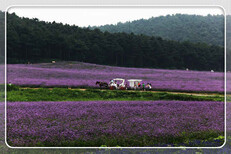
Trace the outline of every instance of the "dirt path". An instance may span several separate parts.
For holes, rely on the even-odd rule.
[[[223,98],[224,94],[214,93],[193,93],[179,92],[168,92],[166,93],[177,94],[182,94],[189,95],[202,96],[222,96]]]

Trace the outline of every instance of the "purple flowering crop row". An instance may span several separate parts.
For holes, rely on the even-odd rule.
[[[177,101],[80,101],[78,102],[8,102],[7,107],[7,138],[11,146],[36,146],[37,143],[49,143],[54,146],[59,142],[64,141],[74,141],[83,140],[87,141],[99,139],[105,136],[116,138],[122,137],[126,139],[132,136],[137,136],[141,137],[146,136],[153,138],[166,135],[179,136],[182,132],[215,131],[223,133],[224,131],[224,102],[205,102]]]
[[[7,77],[8,82],[18,85],[22,85],[53,86],[72,86],[76,87],[80,86],[89,87],[96,87],[95,82],[100,81],[109,82],[109,80],[114,78],[135,79],[142,79],[144,83],[151,83],[154,89],[180,90],[187,91],[211,91],[224,92],[224,73],[220,72],[191,71],[179,70],[154,69],[138,68],[131,68],[117,67],[98,65],[94,64],[80,63],[75,63],[61,62],[54,64],[34,64],[30,65],[22,64],[11,64],[7,65],[8,70],[7,73],[8,79]]]

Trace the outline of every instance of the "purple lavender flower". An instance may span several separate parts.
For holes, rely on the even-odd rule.
[[[146,137],[144,136],[153,138],[165,135],[178,136],[184,132],[218,131],[222,134],[224,131],[224,102],[213,102],[173,101],[80,101],[78,102],[8,102],[7,109],[7,138],[9,143],[13,146],[36,146],[37,143],[49,143],[54,146],[58,143],[64,141],[74,141],[83,140],[88,141],[106,137],[118,138],[122,137],[126,139],[133,136]]]
[[[77,87],[81,86],[90,87],[95,87],[95,81],[102,81],[109,82],[109,80],[117,77],[127,79],[142,79],[144,83],[151,83],[154,89],[178,90],[189,91],[209,91],[224,92],[224,73],[220,72],[193,71],[176,70],[156,69],[133,68],[115,67],[84,63],[76,63],[72,64],[65,62],[61,63],[51,64],[35,64],[31,65],[19,64],[8,64],[8,76],[7,81],[17,85],[58,86],[72,86]],[[230,72],[227,76],[227,81],[229,82],[231,78]],[[231,91],[230,85],[228,86],[226,91]]]

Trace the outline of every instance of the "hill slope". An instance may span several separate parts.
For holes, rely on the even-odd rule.
[[[118,23],[117,25],[106,25],[98,27],[91,27],[94,28],[98,28],[103,31],[106,31],[114,33],[117,32],[124,32],[129,33],[133,32],[135,34],[142,34],[152,36],[159,36],[170,40],[181,41],[204,42],[210,44],[224,46],[224,15],[218,15],[214,16],[210,15],[206,16],[193,15],[177,14],[175,15],[170,15],[157,17],[153,17],[149,19],[142,19],[134,21],[122,23]],[[231,18],[228,15],[227,18]]]
[[[154,68],[160,68],[183,69],[187,68],[195,70],[208,70],[223,71],[224,48],[217,46],[211,46],[201,43],[193,44],[195,43],[185,42],[181,43],[176,41],[164,40],[159,37],[121,33],[114,33],[102,32],[98,29],[92,30],[88,28],[81,28],[76,26],[64,25],[60,23],[39,21],[38,19],[21,18],[14,14],[9,14],[7,21],[7,43],[8,63],[42,62],[53,59],[79,61],[107,65],[112,65],[129,67]]]

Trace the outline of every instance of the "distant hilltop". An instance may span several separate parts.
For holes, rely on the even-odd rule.
[[[120,22],[115,25],[105,25],[97,27],[90,27],[93,29],[98,28],[102,31],[107,31],[112,33],[123,32],[128,33],[141,34],[151,36],[157,36],[161,37],[165,39],[179,41],[190,41],[195,43],[199,42],[203,42],[211,45],[215,45],[224,46],[224,15],[209,15],[205,16],[195,15],[177,14],[175,15],[170,15],[164,16],[154,17],[147,19],[143,19],[122,23]],[[231,16],[227,16],[228,22],[231,28]],[[227,32],[231,33],[229,28]]]
[[[49,61],[61,60],[62,61],[76,61],[106,65],[127,67],[146,68],[182,69],[184,70],[188,68],[191,70],[205,70],[224,71],[224,47],[217,45],[209,45],[203,42],[195,43],[188,41],[184,41],[182,42],[163,39],[161,37],[144,35],[131,33],[115,33],[103,32],[98,29],[83,28],[60,23],[40,21],[36,19],[23,18],[19,17],[15,14],[8,14],[7,19],[7,63],[39,63]],[[191,29],[192,25],[188,24],[186,28]],[[207,32],[212,31],[208,26]],[[224,24],[221,20],[219,23]],[[191,36],[195,33],[191,32]],[[171,30],[168,31],[170,34]],[[206,36],[210,34],[205,34]]]

